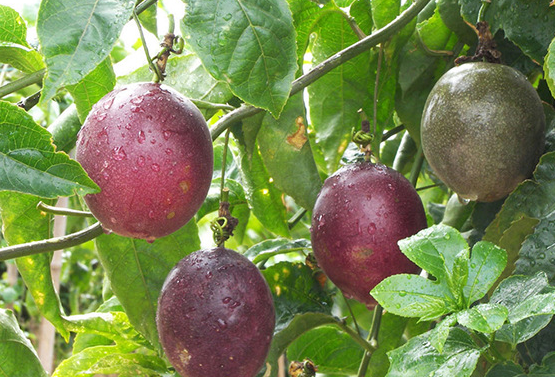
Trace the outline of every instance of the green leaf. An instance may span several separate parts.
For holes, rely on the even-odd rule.
[[[545,74],[545,79],[553,96],[555,96],[555,37],[551,42],[548,48],[548,52],[545,57],[545,61],[543,66]]]
[[[506,251],[492,243],[485,241],[480,241],[473,246],[469,266],[469,274],[468,281],[464,288],[464,295],[467,307],[484,296],[499,277],[505,268],[507,261],[507,255]]]
[[[158,37],[157,18],[157,2],[155,2],[147,8],[138,16],[142,26],[147,30],[153,34],[154,36]]]
[[[203,218],[205,215],[218,210],[220,199],[221,179],[216,177],[212,182],[207,196],[202,206],[199,210],[196,215],[199,220]],[[244,189],[240,183],[232,179],[225,177],[225,187],[229,189],[229,194],[228,201],[232,209],[237,206],[247,205]]]
[[[287,225],[285,208],[282,201],[280,192],[271,180],[267,170],[263,163],[259,150],[255,147],[249,154],[249,148],[243,133],[234,133],[236,137],[239,145],[239,150],[236,159],[241,171],[243,184],[246,191],[246,196],[253,213],[268,230],[284,237],[289,237],[290,233]],[[255,122],[258,120],[250,120]]]
[[[151,243],[141,240],[123,237],[116,235],[103,235],[95,240],[100,260],[110,281],[112,290],[125,309],[131,323],[154,347],[159,348],[159,343],[155,320],[158,296],[167,275],[177,262],[192,252],[200,248],[197,225],[194,221],[190,221],[187,225],[170,235],[161,238]]]
[[[80,121],[84,122],[86,117],[94,104],[108,93],[114,88],[116,81],[115,76],[110,59],[108,58],[103,61],[92,71],[88,74],[76,85],[71,85],[67,87],[73,98],[77,109]]]
[[[490,303],[503,305],[509,309],[509,313],[512,313],[514,308],[518,306],[520,302],[524,301],[539,294],[542,290],[548,286],[548,282],[546,274],[542,272],[530,277],[518,275],[512,276],[502,281],[491,296]],[[549,323],[551,315],[536,316],[522,320],[513,324],[505,324],[496,334],[496,340],[512,344],[514,346],[531,338]]]
[[[399,241],[398,243],[401,250],[409,259],[435,277],[440,281],[448,279],[452,273],[457,255],[463,250],[467,250],[468,246],[466,242],[459,232],[453,228],[445,225],[435,225],[419,232],[415,235]]]
[[[293,19],[293,23],[296,33],[297,64],[298,68],[297,75],[301,75],[304,62],[304,57],[309,44],[310,35],[316,23],[322,14],[321,8],[314,2],[302,0],[288,0]]]
[[[401,0],[373,0],[371,4],[372,17],[375,28],[378,29],[382,28],[390,22],[397,17],[400,11]]]
[[[193,99],[207,101],[213,103],[225,103],[231,99],[233,95],[226,83],[217,81],[211,76],[201,63],[200,59],[194,54],[190,53],[177,56],[173,56],[168,59],[166,70],[167,76],[163,83],[178,91],[187,97]],[[147,64],[131,73],[117,78],[118,84],[130,84],[136,82],[147,82],[152,80],[153,74]],[[206,118],[210,118],[213,114],[215,110],[200,108]]]
[[[255,264],[268,259],[276,255],[293,252],[299,253],[306,250],[311,250],[311,244],[309,240],[305,239],[290,240],[281,238],[269,239],[254,245],[243,254],[254,262]]]
[[[520,365],[515,363],[511,361],[505,361],[505,362],[494,365],[487,373],[485,377],[523,377],[526,375],[524,369]]]
[[[264,377],[277,377],[279,368],[278,364],[278,360],[283,354],[291,343],[300,336],[311,329],[324,325],[337,323],[337,319],[329,314],[319,313],[309,313],[293,314],[293,317],[287,325],[275,333],[271,344],[268,356],[266,360],[266,370],[259,373],[260,376],[264,372]]]
[[[295,200],[297,204],[309,210],[313,208],[317,196],[321,188],[322,184],[307,136],[306,117],[302,94],[301,92],[290,99],[281,114],[280,118],[276,119],[267,113],[263,120],[257,138],[261,155],[265,165],[276,186]]]
[[[316,132],[316,143],[325,157],[325,168],[329,174],[336,170],[340,159],[350,141],[353,128],[359,129],[361,119],[358,110],[364,107],[370,88],[374,86],[374,77],[371,73],[375,70],[377,60],[376,55],[366,52],[342,64],[312,84],[307,89],[310,117],[311,123]],[[310,48],[313,56],[312,64],[316,65],[341,50],[358,41],[357,37],[342,14],[335,12],[331,12],[320,18],[317,25],[313,30],[314,38]]]
[[[83,194],[98,192],[98,187],[87,175],[80,165],[63,152],[55,152],[49,132],[35,123],[32,117],[22,109],[6,102],[0,102],[0,190],[18,191],[46,198],[55,198],[59,196],[69,196],[76,193]]]
[[[327,374],[356,375],[364,350],[347,334],[340,331],[337,327],[327,326],[323,326],[304,333],[287,348],[287,359],[300,361],[308,358],[318,366],[318,372]]]
[[[210,73],[218,80],[227,82],[234,93],[243,100],[254,105],[268,110],[277,117],[286,103],[297,68],[295,46],[295,34],[291,13],[285,0],[243,0],[222,2],[218,0],[184,0],[187,10],[182,23],[183,34],[191,47],[199,56]]]
[[[493,304],[480,304],[464,311],[457,313],[457,321],[462,325],[472,330],[478,331],[487,334],[494,332],[501,328],[505,322],[508,316],[508,312],[507,308],[501,305]]]
[[[43,103],[52,98],[55,94],[57,89],[65,85],[77,84],[99,64],[106,59],[120,34],[123,27],[128,21],[133,9],[134,1],[124,0],[88,0],[76,2],[72,0],[46,0],[41,3],[38,15],[37,24],[37,32],[41,45],[41,50],[45,57],[47,68],[41,99]]]
[[[456,309],[449,289],[443,284],[429,280],[418,275],[401,274],[391,276],[385,279],[372,289],[371,294],[386,310],[394,314],[405,317],[418,317],[422,320],[434,319],[451,311]]]
[[[457,322],[457,314],[453,314],[446,317],[438,324],[431,330],[429,332],[429,340],[433,347],[440,353],[442,353],[446,341],[452,328]]]
[[[2,357],[0,361],[0,370],[3,376],[22,376],[45,377],[49,375],[43,368],[39,359],[31,343],[20,328],[18,323],[12,311],[8,310],[0,309],[0,353]]]
[[[51,217],[37,209],[39,198],[26,194],[11,192],[0,192],[0,212],[3,226],[2,230],[3,236],[9,245],[13,245],[46,239],[52,236]],[[51,254],[44,253],[16,259],[16,265],[41,314],[52,323],[65,339],[69,339],[69,331],[65,329],[64,323],[62,318],[63,312],[59,296],[53,285],[50,266]],[[52,204],[49,200],[47,204]]]
[[[132,353],[134,346],[124,345],[106,346],[99,346],[88,348],[63,361],[56,369],[52,377],[65,377],[86,375],[109,374],[141,376],[158,376],[168,371],[164,361],[160,357],[138,353]]]
[[[26,39],[27,29],[25,22],[21,16],[13,9],[4,5],[0,5],[0,62],[11,65],[13,67],[27,73],[30,73],[44,68],[44,63],[40,54],[29,46]]]
[[[500,0],[494,2],[490,5],[485,13],[485,21],[489,22],[491,29],[493,35],[500,29],[503,29],[506,37],[515,44],[526,54],[541,64],[543,63],[543,59],[547,52],[547,49],[555,32],[555,13],[551,12],[549,6],[549,2],[522,0]],[[462,15],[469,23],[474,24],[477,22],[477,17],[481,2],[473,0],[460,0]]]
[[[531,366],[528,376],[536,377],[537,376],[551,376],[555,374],[555,352],[551,352],[544,357],[541,365],[535,365]]]
[[[294,316],[301,313],[310,312],[331,313],[331,300],[328,293],[324,291],[319,282],[313,277],[312,270],[305,265],[300,263],[281,262],[264,269],[262,273],[266,279],[273,295],[276,313],[276,322],[275,331],[278,332],[287,326]]]
[[[444,24],[457,35],[458,39],[468,45],[471,45],[476,42],[477,38],[475,33],[464,20],[461,15],[460,5],[458,0],[437,0],[436,2],[438,11]]]
[[[487,228],[484,239],[498,244],[500,239],[507,233],[515,221],[523,218],[538,219],[539,223],[534,229],[530,228],[533,233],[528,236],[520,249],[519,258],[516,263],[515,274],[532,275],[539,271],[545,271],[550,281],[555,281],[555,264],[551,261],[555,261],[555,240],[551,235],[550,229],[555,223],[555,151],[543,155],[534,173],[534,179],[522,182],[505,201],[501,210],[497,215],[495,219]],[[513,249],[518,249],[522,237],[514,241],[518,243]],[[509,256],[510,260],[515,256]]]
[[[404,338],[405,330],[409,321],[407,318],[396,316],[390,313],[383,313],[381,321],[378,336],[378,348],[373,352],[366,376],[371,377],[380,377],[385,376],[390,365],[389,359],[387,353],[395,349],[404,343]]]
[[[468,334],[461,329],[457,328],[453,328],[448,337],[442,353],[439,353],[432,345],[429,340],[430,336],[428,333],[412,338],[404,345],[388,353],[391,365],[387,377],[415,377],[428,376],[432,375],[438,377],[470,377],[475,368],[481,353],[481,350],[476,345]]]
[[[509,314],[509,321],[513,324],[527,318],[535,316],[548,314],[551,315],[555,314],[555,292],[550,292],[552,293],[541,294],[530,297],[516,305]]]

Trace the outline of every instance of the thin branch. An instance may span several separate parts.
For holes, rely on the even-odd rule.
[[[102,226],[98,222],[93,225],[76,233],[74,233],[64,236],[22,244],[5,247],[0,250],[0,261],[47,252],[68,248],[81,244],[100,236],[103,232]]]
[[[0,98],[17,91],[32,85],[41,83],[45,74],[46,69],[41,69],[41,70],[34,72],[23,77],[15,81],[9,83],[1,87],[0,88]]]
[[[364,354],[363,358],[359,367],[357,376],[361,377],[365,376],[371,358],[373,353],[378,347],[378,337],[379,329],[381,324],[381,320],[383,312],[383,308],[379,305],[377,305],[374,310],[373,320],[372,322],[371,329],[368,335],[368,342],[372,349]]]
[[[230,105],[226,104],[213,103],[199,99],[190,99],[190,101],[198,107],[198,108],[210,110],[219,110],[232,111],[236,109],[236,108]]]
[[[294,95],[335,68],[375,46],[386,41],[410,22],[431,0],[416,0],[413,4],[389,24],[343,50],[335,54],[321,63],[312,68],[309,72],[301,76],[293,82],[290,96]],[[263,109],[257,108],[251,105],[244,105],[239,108],[229,113],[221,118],[216,122],[211,130],[212,139],[214,140],[231,125],[243,119],[263,111]]]

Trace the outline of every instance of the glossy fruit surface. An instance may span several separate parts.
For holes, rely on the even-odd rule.
[[[224,248],[196,251],[181,260],[168,275],[160,294],[157,316],[157,325],[161,343],[170,362],[183,377],[221,376],[230,377],[254,377],[262,367],[268,352],[274,329],[275,315],[271,292],[265,280],[257,267],[246,258],[232,250]]]
[[[88,174],[101,188],[100,194],[86,195],[85,200],[91,211],[104,227],[120,235],[150,240],[167,235],[177,230],[190,220],[203,203],[211,183],[213,164],[213,148],[208,128],[202,114],[191,102],[176,91],[163,85],[152,83],[137,83],[114,90],[101,99],[92,109],[78,135],[76,157]]]
[[[486,63],[467,63],[452,69],[439,79],[428,97],[422,117],[421,130],[422,147],[427,160],[439,178],[462,198],[469,200],[486,201],[494,201],[505,197],[523,180],[530,177],[544,148],[545,117],[540,99],[535,89],[522,74],[510,67],[498,64]]]
[[[427,226],[426,217],[420,198],[408,180],[399,173],[383,165],[363,162],[342,167],[325,181],[317,199],[313,212],[311,235],[313,251],[319,265],[329,278],[343,293],[346,297],[355,299],[372,308],[376,303],[369,293],[372,288],[388,276],[401,273],[415,273],[419,270],[400,250],[397,244],[398,240],[411,236]]]

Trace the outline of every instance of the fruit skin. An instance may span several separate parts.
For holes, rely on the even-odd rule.
[[[136,83],[112,91],[95,104],[78,135],[76,157],[90,177],[101,187],[101,193],[85,196],[85,200],[94,216],[101,222],[104,228],[123,236],[153,240],[176,231],[190,220],[201,206],[207,194],[212,177],[213,163],[213,148],[208,128],[202,115],[195,105],[176,91],[166,86],[154,83]]]
[[[421,125],[422,148],[427,160],[439,178],[463,199],[490,202],[506,197],[522,180],[530,177],[544,149],[545,127],[545,117],[540,99],[534,88],[521,73],[510,67],[498,64],[480,62],[463,64],[450,70],[440,78],[430,93],[424,108]]]
[[[157,316],[157,326],[161,343],[170,362],[183,377],[221,376],[226,377],[254,377],[263,365],[269,349],[275,325],[275,312],[270,290],[264,278],[256,266],[245,257],[232,250],[221,247],[197,251],[182,259],[167,276],[160,295]]]
[[[377,302],[369,295],[370,290],[388,276],[401,273],[416,273],[420,270],[399,249],[397,241],[415,234],[427,226],[425,212],[419,196],[408,180],[398,172],[383,165],[363,162],[342,167],[332,175],[326,179],[317,199],[313,212],[311,231],[311,236],[313,251],[319,265],[333,283],[349,298],[354,298],[372,309]]]

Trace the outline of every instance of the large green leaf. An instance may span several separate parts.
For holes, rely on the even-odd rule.
[[[51,217],[37,209],[39,198],[30,195],[13,192],[0,192],[0,214],[2,218],[2,233],[9,245],[13,245],[46,239],[52,236],[52,230]],[[68,340],[69,332],[65,328],[62,318],[63,312],[59,297],[53,285],[50,269],[51,254],[39,254],[15,259],[18,269],[41,314],[52,323],[61,334]]]
[[[311,244],[309,240],[305,239],[290,240],[281,238],[274,239],[268,239],[256,244],[248,249],[243,255],[252,260],[255,264],[266,260],[276,255],[293,252],[299,253],[306,250],[311,250]]]
[[[276,186],[291,197],[301,206],[309,210],[313,207],[322,184],[312,153],[311,147],[306,134],[306,118],[304,105],[301,92],[289,100],[278,120],[268,114],[264,118],[258,134],[258,144],[263,161]]]
[[[311,269],[304,264],[287,262],[281,262],[261,271],[269,285],[273,295],[276,313],[276,324],[275,331],[278,332],[287,327],[296,314],[311,312],[331,313],[331,301],[328,293],[321,287],[319,282],[314,277]]]
[[[55,152],[50,133],[35,123],[32,117],[22,109],[6,102],[0,102],[0,190],[17,191],[47,198],[55,198],[59,196],[69,196],[76,193],[83,194],[98,192],[98,186],[90,179],[82,168],[77,162],[70,159],[68,155],[62,152]]]
[[[296,61],[295,36],[291,13],[285,0],[184,0],[187,10],[182,23],[184,35],[190,46],[199,56],[210,73],[218,80],[226,81],[234,93],[243,100],[254,105],[269,110],[276,118],[280,113],[287,100],[297,67]]]
[[[312,125],[316,131],[316,144],[320,149],[325,157],[325,168],[330,173],[337,169],[338,163],[350,140],[353,128],[360,129],[361,118],[358,112],[365,104],[373,91],[373,87],[375,76],[370,72],[375,72],[377,60],[377,54],[366,52],[334,69],[307,88],[310,117]],[[320,18],[317,25],[314,29],[314,37],[311,47],[311,52],[313,56],[312,64],[318,64],[337,52],[358,41],[356,36],[344,16],[335,12],[331,12]]]
[[[548,280],[546,274],[542,272],[532,276],[528,276],[514,275],[502,281],[493,293],[490,300],[491,303],[503,305],[508,308],[510,314],[519,306],[521,302],[525,302],[529,299],[535,297],[548,286]],[[515,323],[506,323],[496,334],[496,340],[504,342],[510,343],[514,346],[527,340],[536,334],[550,322],[552,315],[541,315],[522,319]]]
[[[114,88],[116,80],[110,59],[109,57],[103,61],[92,71],[88,74],[77,84],[68,86],[68,90],[74,99],[77,109],[80,121],[83,122],[94,104]]]
[[[72,0],[46,0],[41,2],[37,22],[37,32],[41,45],[41,49],[46,61],[47,69],[41,101],[45,102],[54,96],[58,88],[65,85],[76,84],[99,64],[106,59],[120,34],[123,27],[128,21],[133,9],[134,1],[126,0],[85,0],[76,2]]]
[[[469,306],[476,301],[480,299],[485,295],[502,273],[507,263],[507,254],[504,250],[489,242],[485,241],[480,241],[473,246],[469,264],[468,281],[464,288],[464,296],[466,301],[466,305]]]
[[[207,71],[201,63],[200,59],[194,54],[190,53],[177,56],[173,56],[168,59],[166,70],[167,76],[163,83],[178,91],[189,98],[214,103],[225,103],[233,97],[233,96],[227,84],[223,82],[215,80]],[[128,84],[141,81],[151,81],[153,73],[150,70],[149,66],[146,65],[126,75],[117,78],[118,84]],[[199,105],[200,109],[207,119],[213,114],[213,110],[204,109]]]
[[[134,239],[113,235],[103,235],[95,240],[100,260],[110,281],[112,290],[125,309],[131,323],[140,333],[156,347],[159,347],[159,343],[155,320],[157,307],[158,295],[167,275],[177,262],[192,252],[200,249],[200,241],[198,237],[198,230],[195,222],[191,221],[178,231],[149,243],[143,240]]]
[[[551,11],[549,2],[545,1],[515,0],[498,0],[492,2],[485,14],[485,21],[489,22],[493,33],[500,29],[503,29],[506,37],[519,47],[526,54],[538,62],[542,63],[548,47],[555,32],[555,12]],[[478,12],[482,4],[481,1],[471,0],[460,0],[463,17],[471,24],[476,24]]]
[[[97,346],[88,348],[64,360],[56,369],[51,377],[61,377],[88,376],[114,374],[125,376],[158,376],[168,371],[164,361],[159,356],[148,355],[132,352],[136,347],[126,344],[110,346]]]
[[[472,375],[480,356],[481,351],[476,345],[470,336],[464,330],[457,328],[453,328],[450,333],[444,346],[443,352],[439,353],[431,344],[429,340],[430,333],[426,333],[411,339],[404,345],[393,351],[388,354],[391,362],[391,366],[388,372],[388,377],[418,377],[425,376],[448,377],[468,377]]]
[[[11,64],[11,66],[24,72],[33,72],[44,68],[44,63],[40,54],[29,46],[26,40],[27,28],[24,20],[18,13],[9,7],[0,4],[0,63]]]
[[[501,305],[491,304],[481,304],[461,312],[457,313],[457,321],[462,325],[472,330],[488,334],[496,331],[502,327],[508,316],[508,312],[507,308]]]
[[[275,186],[263,162],[258,148],[254,148],[254,142],[251,147],[249,140],[250,129],[257,126],[260,118],[249,119],[250,124],[246,127],[244,126],[239,130],[233,130],[239,146],[236,158],[238,164],[241,168],[242,183],[244,185],[246,196],[253,213],[264,226],[270,231],[284,237],[289,237],[290,235],[286,220],[286,212],[281,197],[281,193]]]
[[[49,375],[43,368],[33,346],[19,327],[17,320],[11,311],[0,309],[0,353],[2,357],[0,360],[0,374],[3,376],[22,376],[45,377]]]
[[[321,8],[314,2],[302,0],[287,0],[293,17],[293,23],[296,33],[298,75],[302,73],[304,62],[304,58],[309,42],[310,35],[315,25],[322,14]]]
[[[534,219],[539,220],[537,227],[528,227],[528,236],[522,245],[516,265],[516,274],[532,275],[539,271],[544,271],[552,283],[555,279],[555,240],[552,235],[551,229],[555,223],[555,152],[551,152],[542,156],[534,174],[534,179],[522,182],[505,201],[501,210],[497,215],[495,219],[487,228],[484,239],[498,244],[511,228],[515,221],[520,221],[527,218],[530,225],[535,225]],[[519,246],[524,238],[519,236],[512,250],[519,250]],[[509,259],[516,259],[514,255],[509,255]],[[526,228],[522,235],[523,236],[527,233]],[[509,270],[513,270],[510,265]]]
[[[553,39],[548,48],[548,52],[545,58],[544,66],[545,78],[546,81],[553,96],[555,96],[555,39]]]

